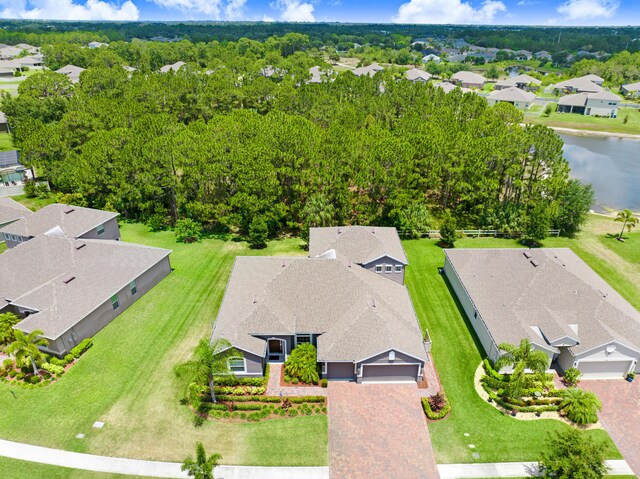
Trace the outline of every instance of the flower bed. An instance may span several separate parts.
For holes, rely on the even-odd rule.
[[[438,393],[429,397],[424,397],[421,399],[424,412],[429,420],[437,420],[445,418],[450,413],[451,409],[449,401],[443,393]]]

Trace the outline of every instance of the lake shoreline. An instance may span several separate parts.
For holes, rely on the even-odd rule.
[[[552,126],[547,126],[550,128],[559,133],[561,133],[576,136],[603,137],[610,138],[615,138],[635,140],[640,140],[640,134],[619,133],[602,131],[569,128]]]

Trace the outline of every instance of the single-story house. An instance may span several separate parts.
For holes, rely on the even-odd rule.
[[[427,63],[431,61],[436,62],[434,63],[439,63],[441,62],[441,58],[437,55],[433,54],[429,54],[424,56],[423,55],[422,61],[423,63]]]
[[[22,50],[25,50],[31,54],[36,54],[40,52],[39,48],[28,44],[22,43],[18,44],[14,46]]]
[[[177,72],[187,63],[180,61],[176,62],[176,63],[163,66],[160,70],[160,72],[165,73],[167,73],[171,71],[173,72]]]
[[[554,87],[554,92],[579,93],[595,93],[603,91],[602,86],[594,82],[591,78],[595,77],[595,75],[587,75],[587,76],[571,79],[557,83]]]
[[[486,78],[479,74],[467,71],[459,71],[451,77],[452,82],[453,82],[464,88],[477,89],[481,89],[486,82]]]
[[[19,161],[20,156],[18,150],[10,150],[6,151],[0,151],[0,187],[20,183],[24,181],[27,176],[27,170]]]
[[[23,49],[16,46],[7,46],[1,49],[0,50],[0,60],[10,60],[16,57],[22,53]]]
[[[634,97],[640,96],[640,82],[635,82],[637,83],[625,84],[627,85],[622,85],[620,89],[620,93],[624,96],[636,96]]]
[[[296,346],[303,343],[313,343],[317,348],[317,357],[324,379],[364,382],[415,382],[421,379],[424,365],[428,358],[430,343],[424,340],[407,288],[400,282],[407,261],[394,228],[345,228],[311,228],[310,233],[310,257],[237,257],[216,321],[212,338],[226,338],[243,356],[230,361],[230,366],[235,375],[262,376],[267,363],[284,361]]]
[[[552,56],[548,51],[542,50],[544,51],[538,51],[533,54],[534,58],[538,59],[539,60],[552,61]]]
[[[503,102],[510,103],[520,110],[524,111],[529,109],[533,103],[536,97],[534,93],[523,90],[514,86],[509,88],[493,91],[488,97],[488,102],[490,106],[492,106],[498,103]]]
[[[48,346],[40,349],[62,357],[85,338],[93,336],[170,273],[169,250],[161,249],[109,240],[74,239],[63,236],[43,234],[0,255],[0,313],[11,312],[23,318],[14,328],[27,333],[37,330],[43,331],[43,337],[49,341]]]
[[[602,116],[616,118],[621,99],[617,95],[604,91],[596,93],[580,93],[563,96],[559,99],[557,111],[560,113],[574,113],[593,116]]]
[[[42,55],[36,54],[37,55],[32,55],[20,58],[15,59],[14,62],[15,62],[22,66],[22,68],[27,67],[32,68],[36,68],[44,66]]]
[[[640,372],[640,313],[568,248],[544,248],[535,250],[513,249],[465,249],[445,250],[446,257],[444,271],[489,358],[495,362],[502,354],[497,345],[503,343],[517,344],[523,339],[529,339],[533,347],[548,355],[550,367],[559,367],[562,371],[574,366],[581,371],[584,379],[621,378],[631,371]]]
[[[529,91],[533,91],[537,90],[542,83],[541,81],[526,74],[522,74],[514,77],[502,80],[497,81],[494,86],[494,90],[500,90],[515,87],[525,90]]]
[[[9,78],[14,76],[15,68],[7,66],[4,66],[0,65],[0,77],[5,78]],[[0,63],[4,63],[5,62],[0,62]]]
[[[109,45],[110,44],[106,43],[94,41],[88,43],[88,48],[93,49],[104,47],[108,47]]]
[[[309,73],[312,77],[306,83],[322,83],[323,79],[327,78],[331,78],[335,73],[332,69],[325,70],[318,66],[314,66],[309,69]]]
[[[8,197],[0,197],[0,228],[1,228],[32,214],[33,212],[21,204]],[[4,242],[4,237],[0,234],[0,242]]]
[[[352,73],[359,77],[365,75],[372,77],[378,72],[385,69],[377,63],[373,62],[375,63],[369,64],[371,65],[355,68]]]
[[[51,204],[26,217],[0,229],[8,248],[12,248],[43,234],[56,235],[77,239],[95,239],[120,240],[120,232],[117,220],[119,213],[82,207],[60,204]]]
[[[412,82],[421,82],[423,83],[427,81],[433,76],[424,70],[420,70],[416,68],[412,68],[405,72],[405,78]]]
[[[438,82],[434,83],[434,87],[442,89],[445,93],[449,93],[457,88],[460,88],[462,92],[467,93],[473,91],[467,88],[459,87],[458,85],[448,82],[444,81],[446,82]]]
[[[518,50],[514,52],[514,57],[518,59],[526,60],[530,60],[533,56],[532,52],[525,50]]]
[[[80,77],[81,73],[86,70],[84,68],[73,65],[67,65],[55,71],[58,73],[63,74],[68,76],[72,83],[77,83],[80,81]]]

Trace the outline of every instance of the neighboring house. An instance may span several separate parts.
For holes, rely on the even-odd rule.
[[[462,88],[452,83],[448,82],[444,81],[446,82],[438,82],[434,83],[434,87],[442,89],[445,93],[449,93],[457,88],[460,88],[462,92],[467,93],[467,92],[471,92],[471,90],[467,88]]]
[[[225,338],[244,355],[229,363],[235,375],[262,376],[267,362],[283,362],[294,348],[301,343],[311,343],[317,346],[317,359],[320,364],[323,377],[332,380],[347,380],[361,382],[415,382],[420,379],[430,346],[424,339],[407,290],[394,276],[396,265],[404,269],[406,261],[399,238],[393,228],[346,227],[342,228],[311,228],[310,233],[310,257],[237,257],[216,321],[212,338]],[[377,271],[377,262],[392,267],[392,272]],[[371,271],[366,265],[374,265]]]
[[[165,73],[167,73],[171,71],[176,73],[187,63],[180,61],[176,62],[176,63],[163,66],[160,70],[160,72]]]
[[[516,59],[525,60],[530,60],[533,56],[532,52],[525,50],[519,50],[514,52],[514,56]]]
[[[109,45],[108,43],[104,43],[95,41],[88,43],[88,48],[93,49],[104,47],[108,47]]]
[[[560,113],[574,113],[592,116],[600,116],[616,118],[621,98],[614,94],[605,91],[601,91],[597,93],[578,93],[564,96],[559,99],[557,110]]]
[[[309,74],[311,75],[311,79],[307,80],[307,83],[322,83],[324,79],[332,77],[335,73],[332,69],[327,70],[323,70],[320,66],[314,66],[309,69]]]
[[[372,77],[378,72],[385,69],[377,63],[373,63],[367,66],[355,68],[352,73],[359,77],[365,75]]]
[[[16,150],[10,150],[6,151],[0,151],[0,186],[7,185],[24,181],[27,176],[27,169],[19,162],[19,152]]]
[[[44,351],[62,357],[85,338],[93,336],[171,272],[168,250],[106,240],[78,240],[62,236],[41,235],[0,255],[0,313],[12,312],[24,318],[14,328],[27,333],[37,330],[43,331],[43,336],[50,342]]]
[[[574,366],[581,371],[584,379],[621,378],[631,371],[640,372],[640,314],[571,250],[566,248],[546,248],[533,250],[513,249],[465,249],[445,250],[446,259],[444,271],[489,358],[495,361],[500,357],[499,343],[518,344],[522,339],[529,338],[534,348],[548,354],[550,366],[557,365],[562,371]]]
[[[32,214],[33,212],[21,204],[8,197],[0,197],[0,228],[1,228]],[[0,242],[4,242],[4,237],[0,234]]]
[[[503,80],[496,82],[494,86],[494,90],[500,90],[515,87],[528,91],[533,91],[537,90],[542,83],[541,81],[526,74],[522,74],[514,77]]]
[[[52,204],[41,209],[29,216],[0,229],[8,248],[12,248],[35,237],[45,234],[64,236],[77,239],[95,239],[120,240],[120,233],[117,221],[118,213],[62,204]]]
[[[56,71],[56,73],[64,74],[68,76],[72,83],[77,83],[80,81],[80,77],[81,73],[86,70],[84,68],[73,65],[67,65]]]
[[[286,70],[279,68],[271,66],[266,66],[260,70],[260,75],[264,76],[266,78],[283,78],[286,73]]]
[[[9,130],[8,121],[5,113],[4,112],[0,112],[0,133],[5,133],[9,132]]]
[[[640,96],[640,82],[635,82],[637,83],[633,83],[621,86],[620,91],[623,96],[631,96],[636,97]]]
[[[426,82],[433,76],[425,71],[416,68],[412,68],[405,72],[405,78],[412,82]]]
[[[514,86],[509,88],[493,91],[488,97],[488,102],[490,106],[494,105],[501,102],[510,103],[520,110],[524,111],[529,109],[536,97],[534,93],[523,90]]]
[[[22,43],[18,43],[20,44],[15,45],[15,47],[26,51],[31,54],[35,54],[39,53],[40,49],[37,47],[28,44]]]
[[[423,63],[427,63],[430,61],[432,61],[439,64],[441,62],[441,58],[438,56],[434,54],[430,54],[423,56],[422,61]]]
[[[579,77],[585,80],[590,81],[601,87],[603,86],[604,80],[603,78],[598,76],[594,74],[589,74],[582,77]]]
[[[22,53],[23,49],[16,46],[8,46],[1,49],[0,50],[0,60],[10,60],[16,57]]]
[[[602,86],[595,83],[590,79],[593,75],[586,75],[588,76],[571,79],[557,83],[554,87],[554,92],[579,93],[595,93],[603,91]]]
[[[14,77],[15,68],[14,68],[10,66],[1,66],[0,64],[0,77],[5,78],[7,78]],[[5,62],[0,62],[0,63],[4,63]]]
[[[462,87],[466,88],[475,89],[481,89],[484,85],[486,81],[485,77],[479,74],[467,71],[459,71],[452,76],[451,80],[455,83]]]
[[[552,61],[552,55],[547,51],[546,52],[545,50],[534,53],[534,58],[541,60],[548,61]]]

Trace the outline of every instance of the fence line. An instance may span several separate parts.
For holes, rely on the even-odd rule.
[[[465,230],[456,230],[456,233],[460,235],[474,237],[519,237],[524,235],[524,232],[519,231],[515,232],[511,232],[495,230],[469,229]],[[437,239],[441,237],[439,230],[430,229],[419,233],[420,238],[433,238]],[[398,232],[399,236],[404,237],[413,236],[413,232],[408,230],[399,230]],[[559,236],[561,231],[558,229],[552,229],[548,231],[548,236]]]

